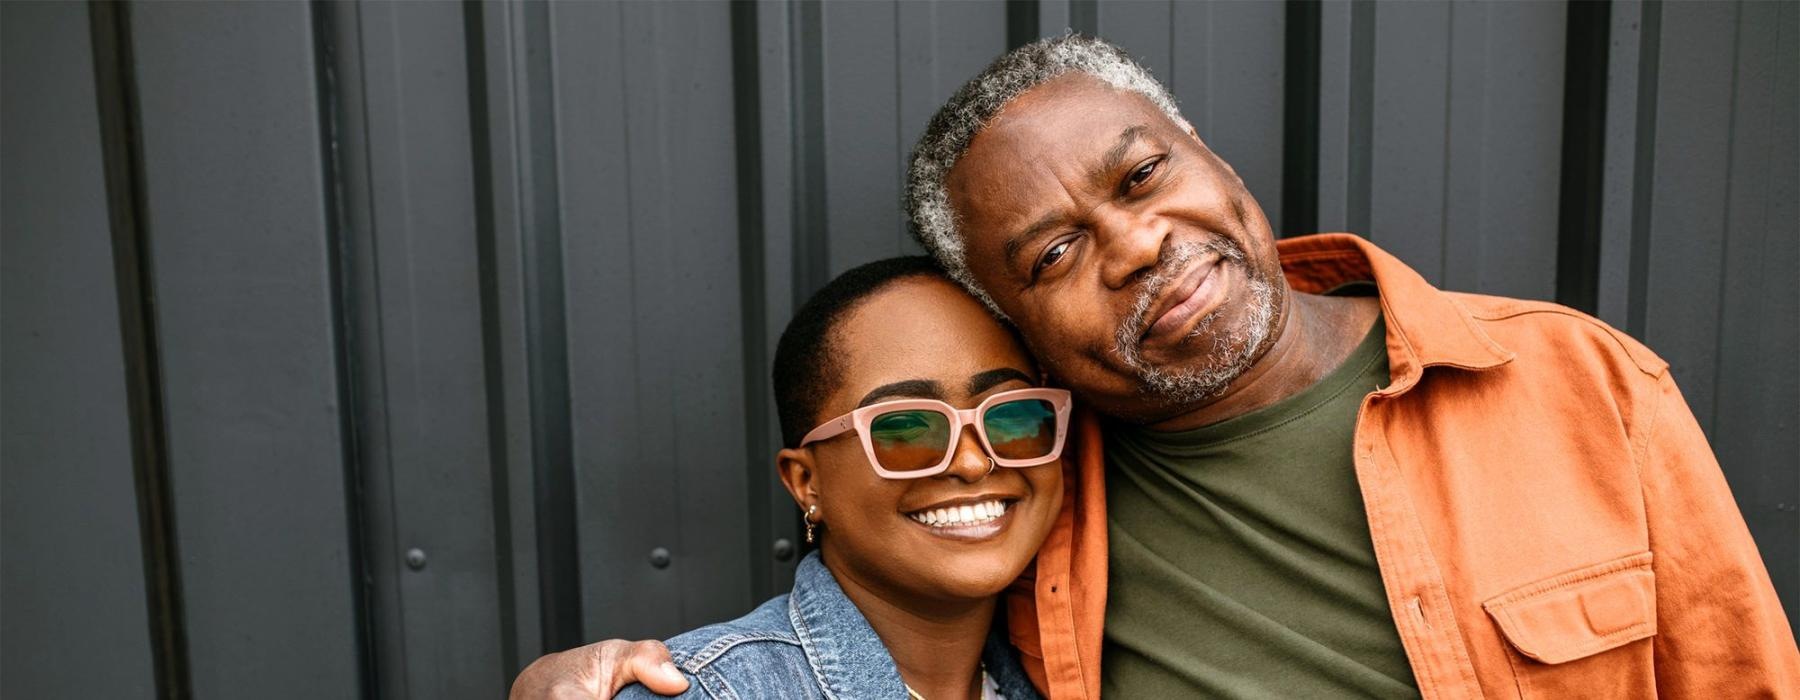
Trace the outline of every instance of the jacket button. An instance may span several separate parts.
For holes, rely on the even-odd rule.
[[[667,568],[671,562],[671,555],[668,549],[661,547],[657,547],[650,552],[649,559],[650,563],[654,568],[661,569]]]

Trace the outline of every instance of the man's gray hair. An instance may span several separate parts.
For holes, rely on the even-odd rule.
[[[1028,90],[1069,72],[1083,72],[1117,89],[1143,95],[1177,123],[1184,123],[1170,91],[1119,47],[1099,39],[1071,34],[1039,40],[1006,53],[961,87],[932,118],[912,154],[904,197],[912,232],[951,277],[1004,319],[1004,315],[989,295],[977,285],[968,269],[964,242],[958,229],[957,218],[949,202],[945,178],[976,136],[1009,103]]]

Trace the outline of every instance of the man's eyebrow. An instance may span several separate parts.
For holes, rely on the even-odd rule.
[[[1093,173],[1097,179],[1103,178],[1106,174],[1118,169],[1132,146],[1149,133],[1149,127],[1145,125],[1134,125],[1123,130],[1114,143],[1102,157],[1099,168]],[[1052,211],[1021,231],[1009,237],[1003,244],[1004,261],[1013,261],[1018,253],[1036,237],[1045,231],[1061,223],[1064,218],[1060,212]]]
[[[893,397],[924,398],[942,399],[943,393],[938,382],[924,380],[904,380],[879,386],[867,393],[858,404],[859,408]]]
[[[1095,172],[1096,176],[1102,176],[1115,170],[1121,166],[1129,148],[1149,132],[1148,125],[1134,125],[1123,130],[1113,145],[1105,154],[1100,162],[1100,166]]]
[[[994,387],[1009,381],[1021,381],[1031,385],[1033,379],[1024,372],[1015,368],[1007,367],[983,371],[970,377],[967,388],[969,396],[978,395]]]
[[[1003,250],[1004,256],[1003,260],[1009,262],[1015,259],[1018,252],[1044,231],[1052,228],[1062,222],[1063,218],[1062,214],[1056,211],[1051,211],[1022,231],[1011,236],[1005,241]]]

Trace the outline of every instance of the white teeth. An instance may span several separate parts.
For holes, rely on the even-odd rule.
[[[918,512],[908,516],[916,521],[933,527],[966,525],[984,522],[1003,516],[1008,508],[999,499],[975,504],[947,507]]]

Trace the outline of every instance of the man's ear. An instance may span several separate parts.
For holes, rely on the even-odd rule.
[[[816,479],[817,474],[813,451],[809,448],[784,448],[777,453],[776,458],[778,476],[800,509],[804,511],[819,501]]]

